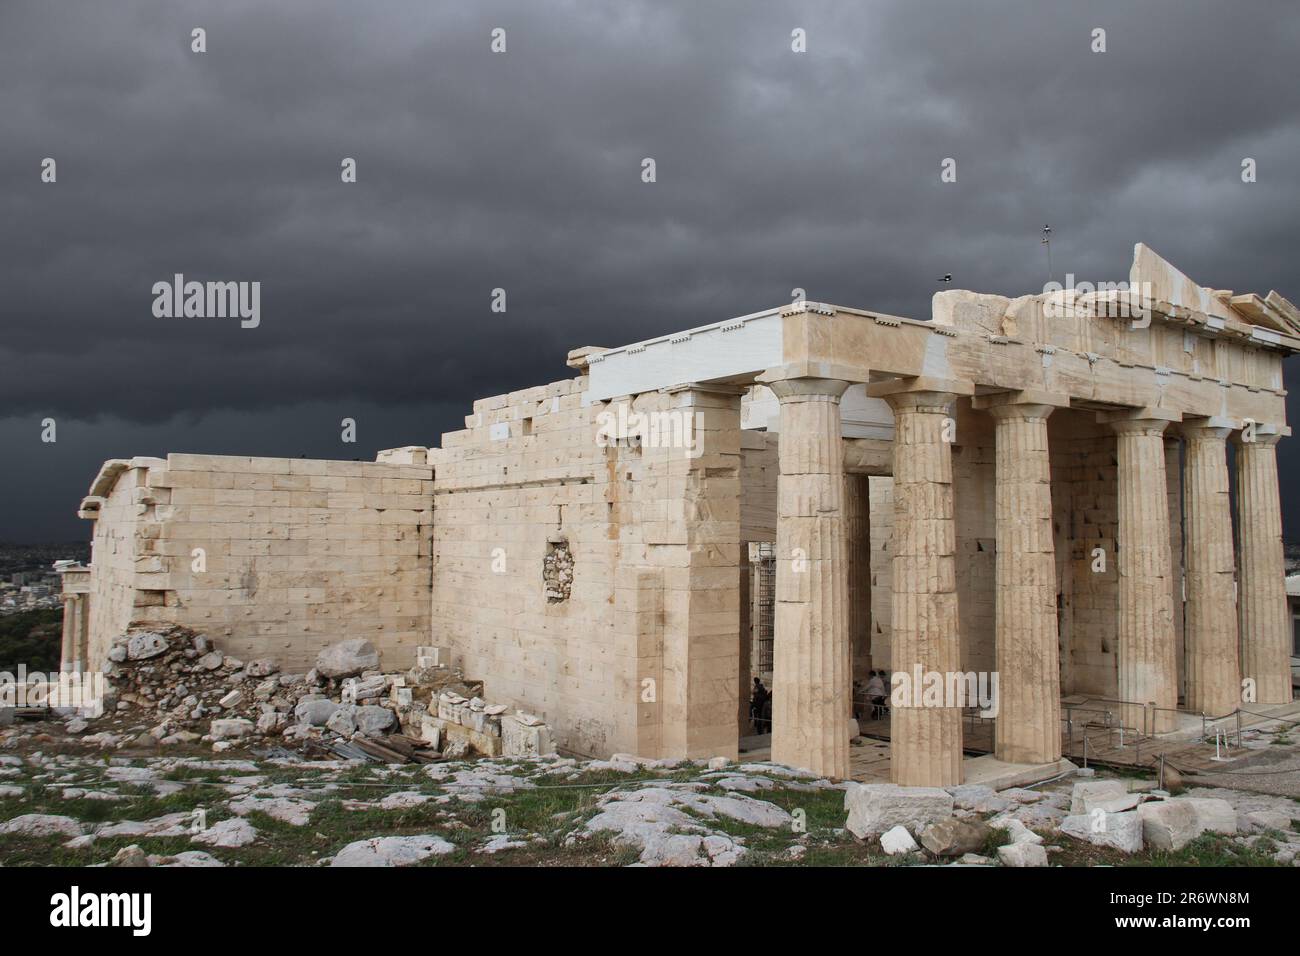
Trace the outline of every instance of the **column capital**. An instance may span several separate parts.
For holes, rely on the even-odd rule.
[[[1058,406],[1047,404],[1017,403],[1010,403],[992,406],[986,409],[995,420],[1046,420]]]
[[[767,383],[780,403],[810,401],[831,401],[838,402],[851,383],[843,380],[807,377],[809,378],[784,378]]]
[[[1069,408],[1070,399],[1068,394],[1033,389],[1021,390],[978,395],[972,397],[972,408],[988,411],[996,417],[1009,417],[1044,418],[1057,408]],[[999,411],[999,409],[1009,409],[1009,411]]]
[[[1179,424],[1177,430],[1187,441],[1225,441],[1234,430],[1241,426],[1233,419],[1221,417],[1190,418]]]
[[[868,396],[889,399],[894,396],[909,394],[930,394],[938,396],[946,396],[942,403],[947,403],[960,396],[973,396],[975,385],[971,382],[939,378],[928,376],[903,377],[867,384],[865,391]]]
[[[1166,409],[1148,406],[1144,407],[1097,413],[1098,423],[1109,424],[1117,434],[1140,434],[1157,435],[1162,434],[1170,423],[1181,421],[1181,413]]]

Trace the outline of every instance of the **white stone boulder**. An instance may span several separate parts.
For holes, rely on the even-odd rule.
[[[341,678],[355,676],[364,671],[378,669],[380,661],[379,653],[368,640],[357,638],[347,640],[328,646],[320,651],[317,658],[315,669],[321,676],[329,678]]]
[[[159,656],[168,650],[169,644],[167,638],[160,634],[153,632],[141,632],[131,635],[128,639],[126,645],[126,658],[133,661],[150,659]]]
[[[241,718],[213,719],[210,725],[209,734],[214,740],[219,741],[242,738],[253,732],[255,727],[251,721]]]
[[[1001,812],[1011,806],[1012,800],[998,794],[988,786],[976,784],[966,784],[954,787],[946,788],[953,796],[955,808],[970,810],[980,813]]]
[[[916,852],[919,848],[917,843],[907,829],[902,826],[896,826],[880,835],[881,850],[886,854],[892,856]]]
[[[1228,802],[1220,799],[1180,797],[1161,801],[1152,801],[1142,804],[1137,811],[1142,821],[1144,839],[1154,848],[1169,851],[1179,850],[1207,831],[1232,835],[1236,833],[1236,812]]]
[[[1069,812],[1071,816],[1088,814],[1101,802],[1126,797],[1128,793],[1127,785],[1122,781],[1110,779],[1098,780],[1097,779],[1075,783],[1072,791]]]
[[[446,855],[455,851],[454,845],[436,835],[426,835],[383,837],[353,842],[342,848],[329,863],[330,867],[398,867],[412,865],[432,856]]]
[[[250,678],[264,678],[276,673],[279,669],[279,665],[274,660],[267,658],[252,660],[246,665],[245,672]]]
[[[209,867],[225,867],[223,862],[202,851],[184,851],[173,856],[149,855],[148,860],[150,866],[161,867],[188,868]]]
[[[372,736],[381,734],[391,728],[395,722],[395,716],[392,710],[376,705],[364,705],[356,708],[355,715],[356,728],[363,733]]]
[[[0,824],[0,834],[30,837],[61,836],[81,836],[83,826],[76,820],[67,816],[44,814],[24,814]]]
[[[332,700],[322,697],[313,697],[300,700],[296,706],[294,712],[298,722],[305,725],[321,727],[326,725],[329,719],[340,705]]]
[[[719,834],[698,835],[657,832],[647,838],[639,862],[646,867],[727,867],[739,862],[747,851],[727,835]]]
[[[1172,799],[1185,801],[1192,806],[1204,831],[1213,832],[1226,835],[1235,835],[1237,831],[1237,814],[1232,804],[1225,799],[1186,796]]]
[[[383,696],[388,690],[388,681],[383,675],[374,675],[370,677],[353,679],[345,683],[342,689],[342,698],[344,703],[358,703]]]
[[[356,717],[358,709],[354,704],[342,704],[335,708],[326,722],[327,728],[343,736],[351,736],[357,729]]]
[[[1099,846],[1110,847],[1129,853],[1141,852],[1143,845],[1143,822],[1137,810],[1111,814],[1099,809],[1089,814],[1068,816],[1060,823],[1060,831],[1070,836]]]
[[[1048,865],[1048,859],[1046,851],[1041,845],[1021,842],[999,847],[997,852],[999,861],[1003,866],[1012,867],[1044,867]]]
[[[846,828],[860,839],[879,835],[897,826],[902,826],[913,832],[921,830],[928,824],[952,817],[954,805],[952,795],[940,788],[906,787],[890,784],[867,784],[849,783],[845,793],[845,808],[848,813]]]
[[[528,715],[501,715],[500,720],[503,755],[509,756],[541,756],[554,754],[556,750],[548,727],[544,724],[525,720]],[[536,721],[535,717],[528,720]]]
[[[1008,814],[1004,814],[989,821],[991,827],[1005,830],[1013,844],[1027,843],[1040,845],[1043,841],[1043,837],[1028,827],[1019,819]]]
[[[259,834],[256,828],[241,818],[230,818],[216,823],[191,836],[192,841],[212,846],[226,848],[237,848],[253,843]]]
[[[286,797],[272,798],[261,798],[249,796],[231,801],[229,809],[242,818],[253,812],[262,812],[273,819],[295,826],[306,826],[316,805],[304,800]]]

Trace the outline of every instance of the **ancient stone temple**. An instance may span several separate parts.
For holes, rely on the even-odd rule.
[[[575,377],[475,402],[463,429],[442,436],[441,447],[386,450],[373,463],[183,455],[107,462],[80,509],[95,522],[93,563],[69,592],[64,660],[98,668],[112,639],[133,621],[171,621],[205,631],[234,653],[306,664],[323,643],[366,636],[398,667],[420,645],[439,645],[492,696],[545,717],[561,748],[583,755],[732,756],[751,733],[749,694],[755,676],[771,689],[771,758],[832,776],[848,777],[862,685],[876,669],[894,676],[887,717],[892,778],[908,785],[949,785],[962,781],[964,727],[974,702],[919,687],[954,689],[996,676],[994,757],[1012,764],[1050,765],[1062,756],[1062,698],[1073,694],[1112,703],[1120,725],[1137,735],[1166,734],[1182,721],[1291,700],[1288,625],[1275,442],[1286,434],[1282,363],[1300,348],[1300,313],[1283,298],[1202,288],[1140,244],[1127,283],[1008,297],[945,290],[925,321],[806,300],[618,348],[581,348],[569,354]]]

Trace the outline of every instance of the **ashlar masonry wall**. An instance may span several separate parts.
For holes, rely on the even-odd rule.
[[[166,459],[136,459],[101,474],[99,494],[83,502],[83,515],[95,518],[91,582],[90,664],[101,663],[112,641],[132,622],[176,622],[210,634],[226,652],[243,658],[272,657],[286,668],[309,668],[322,646],[347,638],[368,638],[381,652],[386,667],[403,667],[414,662],[416,644],[428,643],[432,526],[432,471],[429,465],[173,454]]]
[[[484,680],[487,696],[544,716],[562,748],[580,754],[707,755],[735,753],[738,732],[740,619],[741,461],[738,390],[680,389],[584,405],[585,376],[477,401],[464,430],[443,435],[442,448],[430,452],[436,468],[432,613],[433,642],[450,646],[453,663]],[[567,595],[557,595],[547,578],[548,558],[558,547],[568,551],[572,575]],[[653,436],[635,434],[637,416],[652,416],[663,425]]]

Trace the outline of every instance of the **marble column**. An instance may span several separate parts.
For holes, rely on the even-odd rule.
[[[1286,595],[1276,451],[1279,434],[1261,432],[1261,426],[1254,426],[1240,434],[1236,450],[1238,529],[1240,537],[1239,618],[1242,679],[1254,681],[1255,702],[1261,704],[1287,703],[1292,699],[1290,668],[1291,627]]]
[[[1163,432],[1175,414],[1152,409],[1105,416],[1117,434],[1118,486],[1118,613],[1117,618],[1118,698],[1129,703],[1119,706],[1122,725],[1147,733],[1163,733],[1175,729],[1177,698],[1176,640],[1172,616],[1171,565],[1168,499]]]
[[[1185,613],[1185,594],[1184,581],[1185,571],[1183,529],[1184,522],[1183,461],[1183,442],[1181,436],[1167,433],[1165,439],[1165,452],[1169,514],[1171,567],[1170,589],[1172,614],[1175,633],[1175,655],[1177,682],[1177,694],[1180,699],[1185,699],[1186,690]]]
[[[1055,562],[1047,421],[1053,405],[1009,402],[989,408],[995,419],[996,582],[995,607],[996,663],[999,676],[998,711],[995,726],[995,753],[998,759],[1016,763],[1048,763],[1061,758],[1060,703],[1060,654],[1058,636]]]
[[[1184,631],[1186,671],[1186,709],[1219,718],[1236,710],[1240,701],[1240,673],[1238,661],[1238,627],[1234,579],[1235,571],[1226,442],[1231,429],[1211,421],[1183,425],[1182,432],[1187,444],[1184,461],[1185,551],[1186,597]]]
[[[949,675],[960,670],[955,563],[955,534],[951,456],[953,393],[936,391],[905,391],[884,395],[895,413],[892,562],[891,649],[893,681],[906,680],[913,686],[915,673]],[[939,787],[960,784],[962,775],[962,720],[960,707],[929,703],[921,698],[921,688],[915,687],[905,706],[891,705],[891,781],[902,785]]]
[[[772,758],[775,762],[805,768],[833,778],[849,777],[849,719],[851,667],[848,627],[847,578],[844,519],[844,479],[840,399],[848,384],[838,380],[794,378],[769,383],[780,404],[780,421],[774,653]]]

